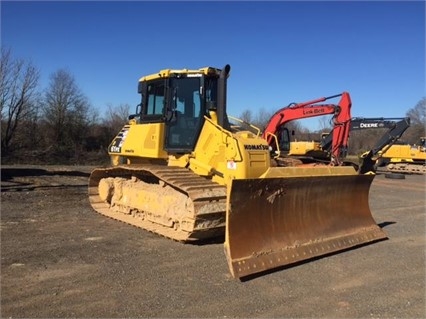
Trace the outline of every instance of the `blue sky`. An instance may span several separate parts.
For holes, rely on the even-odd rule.
[[[274,111],[293,102],[302,102],[347,91],[352,95],[352,116],[377,117],[400,117],[417,104],[425,94],[425,1],[273,1],[269,2],[239,1],[234,2],[176,1],[171,2],[123,1],[71,1],[23,2],[1,1],[1,45],[11,49],[14,57],[31,60],[41,71],[41,88],[47,88],[50,74],[60,69],[67,69],[75,77],[76,83],[102,115],[109,105],[130,104],[132,112],[141,99],[136,91],[139,77],[167,68],[198,68],[206,66],[222,67],[226,64],[231,64],[231,76],[228,83],[228,114],[238,116],[245,110],[251,110],[255,115],[259,109]]]

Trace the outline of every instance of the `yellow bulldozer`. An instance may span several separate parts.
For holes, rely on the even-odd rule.
[[[215,238],[224,239],[224,250],[231,274],[236,278],[258,275],[269,270],[388,238],[373,219],[368,203],[369,189],[375,175],[372,171],[361,175],[352,166],[321,165],[280,167],[275,164],[268,143],[255,128],[247,130],[235,119],[228,117],[226,109],[227,80],[230,73],[230,65],[221,69],[210,67],[195,69],[166,69],[140,79],[138,89],[142,99],[136,111],[108,147],[112,166],[94,169],[89,179],[89,196],[92,207],[99,213],[182,243],[200,242]]]

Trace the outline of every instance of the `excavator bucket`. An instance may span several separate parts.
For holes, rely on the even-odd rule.
[[[237,279],[279,267],[373,242],[388,238],[373,219],[368,202],[369,189],[375,175],[357,175],[351,167],[317,168],[286,168],[285,173],[280,173],[280,169],[271,172],[268,177],[260,179],[251,179],[233,180],[228,190],[226,239],[225,237],[225,252],[232,275]]]

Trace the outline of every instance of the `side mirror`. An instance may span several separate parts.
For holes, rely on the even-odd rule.
[[[139,104],[136,107],[136,113],[134,114],[130,114],[128,117],[128,119],[129,121],[134,119],[137,120],[140,118],[141,114],[141,106],[143,105]]]

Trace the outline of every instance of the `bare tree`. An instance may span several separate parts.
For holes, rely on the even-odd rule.
[[[255,115],[253,120],[253,124],[258,127],[262,130],[265,129],[266,126],[273,115],[273,113],[272,111],[268,111],[261,107]]]
[[[129,104],[120,104],[117,106],[113,106],[112,104],[108,104],[106,113],[105,113],[103,118],[99,121],[97,120],[95,125],[91,126],[90,133],[87,137],[85,141],[85,147],[87,151],[96,151],[107,152],[107,146],[111,143],[113,138],[117,135],[124,125],[128,123],[130,112],[130,108]]]
[[[414,125],[420,125],[424,127],[426,123],[426,97],[423,97],[414,107],[408,110],[407,114],[411,119],[411,124]]]
[[[244,110],[239,117],[240,117],[240,119],[248,123],[251,123],[252,121],[252,114],[251,110]]]
[[[408,142],[413,144],[418,142],[419,138],[426,136],[426,97],[423,97],[415,106],[407,111],[406,116],[410,117],[410,127],[404,134],[403,138]]]
[[[39,79],[39,70],[30,62],[20,59],[15,59],[12,57],[11,50],[2,48],[1,50],[0,77],[0,85],[1,143],[2,156],[5,156],[11,150],[11,143],[22,121],[31,117],[36,111],[38,91],[37,90]]]
[[[43,118],[46,122],[47,130],[49,131],[48,140],[51,145],[57,150],[64,152],[68,152],[73,150],[77,153],[83,141],[88,133],[92,112],[91,106],[87,98],[81,91],[77,85],[73,76],[67,70],[61,69],[52,74],[50,78],[50,84],[44,95],[43,108]]]
[[[117,106],[113,106],[112,104],[108,104],[107,107],[106,118],[105,116],[104,124],[110,127],[117,132],[127,122],[130,114],[130,105],[128,104],[120,104]]]
[[[332,122],[332,115],[327,115],[329,116],[323,116],[319,117],[318,121],[320,129],[319,128],[320,132],[330,132],[334,126]]]

